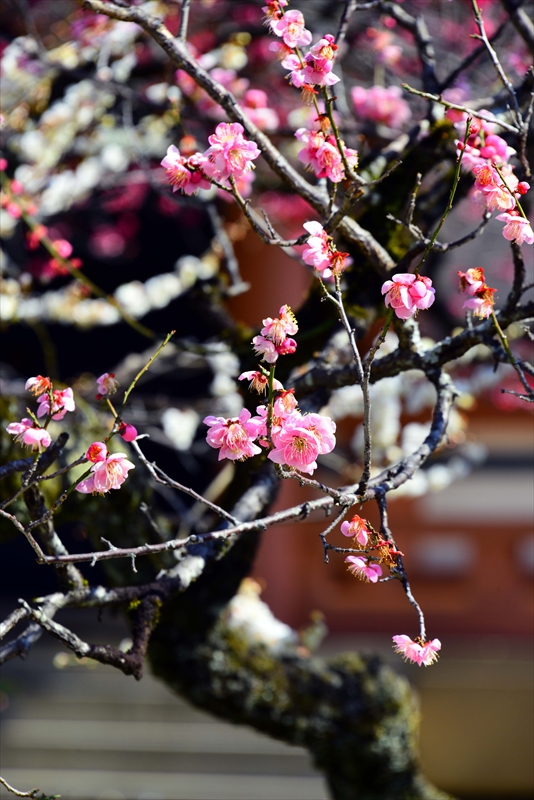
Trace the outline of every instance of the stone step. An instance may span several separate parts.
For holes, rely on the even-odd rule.
[[[98,751],[108,749],[137,752],[198,753],[262,754],[276,756],[306,755],[306,750],[289,746],[260,734],[249,728],[212,723],[143,722],[135,725],[128,721],[86,720],[6,719],[2,727],[2,745],[20,749],[89,750]]]
[[[33,769],[46,769],[53,765],[55,769],[68,770],[92,770],[97,764],[99,770],[124,772],[131,771],[141,771],[170,773],[225,774],[297,776],[317,777],[317,773],[313,768],[307,756],[250,754],[216,753],[171,753],[128,751],[117,749],[90,750],[86,749],[14,748],[8,746],[2,749],[2,766],[9,765],[9,769],[23,769],[29,766]]]
[[[5,768],[4,778],[18,790],[37,787],[43,792],[60,794],[63,800],[328,800],[323,779],[312,777],[295,777],[272,775],[242,775],[150,772],[138,771],[119,772],[96,769],[92,770],[25,769],[13,769]],[[5,800],[14,797],[0,788],[0,799]]]

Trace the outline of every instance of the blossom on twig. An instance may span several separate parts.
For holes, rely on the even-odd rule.
[[[408,273],[400,273],[384,283],[381,291],[385,296],[385,305],[394,309],[396,316],[401,319],[407,319],[415,315],[418,310],[427,309],[433,304],[435,297],[435,291],[432,287],[432,280],[425,276],[418,276]]]
[[[276,35],[282,38],[285,45],[293,50],[296,47],[308,46],[312,40],[312,35],[310,31],[305,28],[305,22],[303,14],[297,10],[291,10],[277,18],[271,18],[269,22],[270,30]]]
[[[126,479],[128,475],[129,470],[136,468],[134,464],[128,460],[126,455],[122,453],[115,453],[102,460],[95,462],[91,468],[92,474],[87,478],[83,480],[75,487],[77,492],[88,494],[104,494],[113,489],[119,489]]]
[[[441,642],[437,639],[423,643],[419,643],[411,639],[406,635],[398,635],[392,637],[395,644],[394,651],[404,656],[405,660],[409,660],[420,666],[428,666],[437,661],[438,657],[438,653],[441,648]]]
[[[368,119],[374,122],[381,123],[390,128],[397,129],[410,119],[411,115],[410,107],[403,97],[401,88],[397,86],[384,87],[376,84],[368,89],[356,85],[351,91],[351,97],[356,115],[362,119]]]
[[[516,212],[505,212],[497,215],[496,219],[506,222],[502,234],[507,240],[514,241],[519,245],[525,243],[534,244],[534,234],[530,222],[525,218],[521,216]]]
[[[321,224],[315,221],[303,223],[303,227],[312,235],[308,238],[302,257],[305,263],[314,267],[317,271],[322,273],[322,277],[327,278],[333,276],[339,276],[348,262],[348,253],[338,251],[332,239],[326,232]]]
[[[367,561],[364,557],[350,555],[345,558],[345,562],[348,563],[348,570],[362,581],[367,582],[376,583],[382,574],[382,570],[380,565]]]
[[[366,520],[355,514],[350,521],[351,522],[345,521],[341,524],[341,532],[344,536],[351,537],[364,548],[367,544],[370,533]]]
[[[250,380],[249,388],[254,390],[260,394],[267,391],[269,382],[268,376],[262,372],[258,371],[247,371],[238,376],[238,380]],[[273,379],[273,389],[276,391],[283,391],[283,385],[277,379]]]
[[[485,282],[484,269],[481,267],[468,269],[466,272],[457,271],[460,278],[460,289],[467,297],[462,307],[473,310],[475,315],[484,319],[490,317],[495,302],[493,296],[497,289],[487,286]]]
[[[73,396],[73,391],[70,387],[63,390],[54,390],[52,393],[52,412],[50,409],[49,394],[44,394],[37,398],[37,402],[39,405],[37,412],[37,417],[45,416],[52,413],[52,419],[58,421],[62,419],[67,412],[71,412],[75,410],[75,404]]]
[[[39,375],[30,378],[26,381],[25,390],[30,392],[36,396],[40,395],[48,391],[51,387],[51,383],[50,378]]]
[[[173,192],[180,190],[187,195],[196,194],[199,189],[210,189],[210,184],[203,172],[202,168],[207,162],[207,158],[199,153],[195,153],[188,158],[181,155],[179,151],[174,145],[170,145],[166,155],[160,163],[165,168],[167,177],[173,188]]]
[[[27,418],[23,418],[20,422],[11,423],[6,427],[6,431],[15,437],[14,441],[18,441],[34,450],[41,450],[41,448],[47,448],[51,443],[51,436],[45,428],[36,427],[31,419]]]
[[[132,425],[128,423],[121,422],[118,432],[121,437],[124,441],[129,442],[135,441],[138,435],[137,429]]]
[[[208,416],[203,419],[204,423],[210,427],[207,436],[207,441],[210,446],[220,450],[218,460],[226,458],[233,460],[244,460],[260,453],[261,449],[254,443],[258,435],[260,424],[258,420],[252,418],[249,409],[243,409],[238,417],[226,419],[222,417]]]
[[[312,170],[318,178],[327,178],[336,183],[343,181],[347,177],[345,173],[345,166],[334,135],[327,136],[321,131],[310,131],[305,128],[299,128],[295,133],[295,137],[306,145],[298,154],[299,160]],[[340,142],[346,161],[351,169],[355,169],[358,165],[358,152],[345,146],[343,139]]]
[[[117,390],[120,384],[116,379],[114,373],[108,373],[106,372],[97,378],[96,380],[99,391],[95,399],[100,400],[104,396],[114,394]]]
[[[239,123],[220,123],[216,128],[215,133],[208,137],[210,147],[205,151],[204,156],[207,160],[203,166],[204,171],[208,176],[217,180],[222,180],[232,177],[239,177],[250,170],[254,169],[252,161],[259,157],[261,152],[255,143],[245,139],[243,135],[244,129]]]

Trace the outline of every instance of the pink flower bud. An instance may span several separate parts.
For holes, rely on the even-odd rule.
[[[93,463],[97,463],[106,459],[107,455],[107,449],[106,445],[102,442],[93,442],[89,447],[86,453],[86,458]]]
[[[53,241],[53,245],[57,250],[59,255],[64,258],[68,258],[72,253],[73,248],[71,244],[67,240],[62,239]]]
[[[133,425],[129,424],[123,422],[120,427],[119,434],[126,442],[130,442],[134,441],[137,437],[138,433],[136,429]]]

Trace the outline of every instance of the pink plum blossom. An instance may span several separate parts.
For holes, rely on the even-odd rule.
[[[281,18],[271,20],[269,24],[271,31],[276,35],[282,38],[285,45],[290,48],[309,46],[312,40],[312,34],[304,27],[305,23],[303,14],[297,10],[290,10],[284,14]]]
[[[371,47],[377,55],[377,61],[391,67],[396,65],[402,55],[402,48],[398,45],[392,43],[393,37],[391,33],[370,27],[365,31],[371,42]]]
[[[384,283],[381,291],[385,296],[385,305],[394,309],[396,316],[401,319],[407,319],[415,315],[418,310],[427,309],[433,304],[435,297],[435,291],[432,287],[432,280],[425,276],[417,276],[407,273],[400,273]]]
[[[260,332],[261,335],[269,339],[276,345],[281,345],[288,336],[292,336],[298,332],[298,324],[294,314],[288,305],[283,305],[279,311],[279,318],[267,318],[263,320],[263,326]]]
[[[295,467],[301,471],[310,474],[317,468],[316,459],[318,455],[331,452],[335,446],[335,423],[329,418],[315,413],[303,415],[295,409],[290,407],[297,402],[291,397],[292,403],[285,407],[281,404],[285,401],[279,398],[278,406],[275,401],[273,418],[272,437],[274,448],[268,455],[269,459],[279,464]]]
[[[303,252],[302,257],[305,263],[312,265],[317,271],[321,272],[323,278],[329,278],[332,276],[339,276],[347,264],[350,263],[348,253],[338,251],[332,239],[318,222],[312,221],[303,224],[303,227],[312,234],[307,241],[307,245]]]
[[[396,86],[385,87],[377,85],[366,89],[357,85],[351,91],[351,97],[356,115],[362,119],[368,119],[375,122],[384,124],[390,128],[397,129],[410,119],[411,111],[409,106],[402,96],[402,91],[400,87]]]
[[[264,361],[271,364],[275,363],[278,359],[279,355],[277,348],[272,341],[260,335],[258,335],[253,338],[252,342],[257,355],[262,355]]]
[[[115,377],[115,373],[104,373],[96,379],[98,390],[97,399],[100,399],[104,396],[113,394],[117,391],[119,384]]]
[[[136,466],[128,460],[126,455],[122,453],[115,453],[102,460],[95,462],[91,468],[92,474],[87,478],[83,480],[75,487],[78,492],[87,494],[92,493],[104,494],[113,489],[119,489],[126,479],[129,471]]]
[[[296,352],[297,344],[295,340],[289,337],[287,337],[281,344],[276,346],[277,351],[279,355],[288,355]]]
[[[11,423],[6,427],[6,431],[15,437],[14,441],[18,441],[34,450],[41,450],[41,448],[47,448],[51,443],[51,436],[44,428],[36,427],[31,419],[27,418],[23,418],[20,422]]]
[[[253,338],[253,345],[257,354],[262,356],[267,363],[274,364],[280,355],[290,354],[296,351],[297,343],[288,335],[298,331],[298,325],[295,317],[291,309],[288,305],[283,305],[279,311],[280,318],[267,318],[263,320],[263,325],[260,335]]]
[[[281,431],[287,418],[294,413],[297,406],[297,402],[293,390],[288,390],[282,392],[275,400],[273,406],[273,411],[271,423],[271,434],[274,439],[275,434]],[[253,418],[258,424],[258,437],[267,437],[267,421],[268,411],[266,406],[257,406],[258,417]],[[265,443],[260,441],[261,445]]]
[[[296,409],[297,405],[297,401],[295,397],[293,388],[284,391],[275,399],[273,409],[275,414],[284,419]]]
[[[478,118],[472,120],[468,137],[464,146],[463,139],[467,115],[462,111],[462,120],[454,125],[463,138],[455,141],[458,151],[463,151],[462,164],[463,169],[472,169],[476,166],[483,166],[489,164],[506,165],[511,157],[516,153],[515,149],[507,145],[506,141],[494,133],[492,124]]]
[[[350,521],[351,522],[346,521],[341,524],[341,533],[345,536],[354,538],[362,547],[366,547],[370,533],[369,529],[368,529],[366,520],[355,514]]]
[[[67,412],[71,412],[75,410],[75,404],[73,396],[73,390],[70,388],[62,390],[54,390],[52,393],[52,419],[58,421],[62,419]],[[37,417],[47,416],[50,412],[49,394],[44,394],[36,399],[39,406],[37,413]]]
[[[265,20],[270,24],[271,19],[280,19],[283,15],[282,8],[288,5],[289,0],[269,0],[267,6],[262,7],[262,11],[266,14],[267,19]]]
[[[238,378],[238,380],[246,380],[250,381],[249,388],[254,390],[260,394],[267,391],[269,382],[268,376],[262,372],[258,371],[248,371],[241,374]],[[283,385],[277,379],[273,379],[273,389],[276,391],[283,391]]]
[[[320,223],[316,221],[311,221],[303,224],[303,226],[310,234],[303,252],[302,257],[305,263],[310,265],[321,272],[328,269],[330,264],[330,246],[329,244],[330,238]]]
[[[348,569],[353,575],[366,582],[376,583],[382,574],[382,570],[379,565],[368,561],[365,558],[357,556],[350,555],[345,558],[345,562],[349,564]]]
[[[295,137],[304,143],[305,147],[298,154],[299,160],[312,170],[318,179],[326,177],[335,183],[343,181],[346,177],[344,164],[334,136],[332,135],[326,136],[320,131],[310,131],[304,128],[299,128],[295,133]],[[345,157],[352,170],[358,166],[358,152],[345,146],[343,141],[341,141]]]
[[[261,130],[269,132],[277,130],[280,120],[278,113],[273,109],[268,107],[268,99],[267,95],[264,91],[257,89],[251,89],[246,91],[242,101],[242,105],[248,118]]]
[[[484,286],[482,290],[476,293],[476,295],[465,300],[462,307],[468,309],[473,310],[474,314],[480,318],[485,319],[491,315],[495,302],[493,296],[497,289]]]
[[[394,651],[402,655],[405,659],[413,662],[419,666],[428,666],[437,661],[439,652],[441,648],[441,642],[437,639],[421,644],[414,641],[406,635],[399,635],[392,637],[395,644]]]
[[[519,245],[525,243],[534,244],[534,233],[529,221],[518,214],[503,212],[495,218],[506,223],[501,234],[509,241],[515,241]]]
[[[51,387],[51,383],[50,378],[39,375],[28,379],[25,385],[25,390],[30,392],[36,396],[44,393],[48,391]]]
[[[203,169],[208,176],[217,180],[226,179],[231,176],[236,177],[254,168],[252,161],[260,156],[260,151],[255,143],[247,140],[243,136],[243,127],[238,123],[220,123],[216,128],[215,133],[208,137],[210,146],[203,155],[208,159]]]
[[[460,290],[466,295],[473,296],[483,287],[485,282],[484,269],[480,267],[468,269],[465,273],[458,270],[458,275],[460,279]]]
[[[496,210],[503,211],[509,211],[515,208],[516,202],[514,195],[503,185],[495,185],[486,187],[483,191],[483,194],[486,205],[486,209],[488,212],[492,212]]]
[[[218,460],[226,458],[233,460],[243,460],[260,453],[261,449],[253,443],[258,436],[259,424],[258,419],[251,419],[251,412],[243,408],[238,417],[226,419],[221,417],[208,416],[202,421],[210,427],[206,438],[208,443],[212,448],[220,449]]]
[[[304,428],[314,435],[317,441],[319,454],[325,454],[329,453],[334,449],[336,442],[335,436],[336,426],[335,422],[331,418],[316,413],[312,413],[301,415],[298,411],[286,417],[283,424],[285,430],[289,430],[293,427]],[[273,436],[273,441],[276,441]]]
[[[282,66],[291,71],[290,81],[296,88],[301,88],[305,85],[318,86],[330,86],[335,84],[341,79],[332,73],[333,62],[337,48],[332,35],[328,34],[313,46],[304,58],[302,62],[296,54],[290,53],[282,62]]]
[[[467,298],[464,302],[462,307],[473,310],[475,315],[481,318],[488,318],[491,314],[493,310],[495,288],[488,287],[485,283],[484,269],[480,267],[468,269],[465,273],[458,270],[458,275],[460,279],[460,289]]]
[[[282,428],[273,438],[276,447],[268,454],[268,458],[275,463],[295,467],[300,471],[311,475],[317,467],[316,459],[319,453],[319,446],[318,441],[314,434],[303,427],[295,427],[290,429]]]
[[[167,154],[161,162],[161,166],[165,168],[167,177],[173,188],[173,192],[180,190],[187,195],[195,194],[200,189],[210,189],[210,184],[203,171],[203,167],[207,163],[207,159],[199,153],[194,154],[187,158],[181,155],[178,149],[173,144],[167,149]]]

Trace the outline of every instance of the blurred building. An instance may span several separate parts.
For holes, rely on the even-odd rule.
[[[422,707],[421,747],[428,775],[439,786],[462,797],[511,799],[530,796],[534,788],[532,763],[534,710],[532,661],[534,550],[533,418],[526,409],[505,413],[482,401],[470,418],[469,433],[488,449],[484,465],[440,492],[390,501],[390,524],[410,577],[413,592],[425,613],[429,638],[440,638],[443,646],[440,662],[427,670],[405,665],[404,672],[420,691]],[[380,652],[388,659],[392,634],[417,635],[417,617],[396,580],[378,586],[359,582],[347,571],[342,556],[332,552],[329,564],[325,564],[319,534],[331,521],[323,517],[281,526],[265,533],[254,573],[265,585],[263,596],[278,617],[296,627],[305,626],[313,609],[323,612],[330,634],[325,646],[327,652],[356,647]],[[276,507],[288,507],[318,496],[286,480]],[[377,526],[378,516],[371,502],[360,513]],[[347,539],[334,530],[328,540],[339,547],[347,546]],[[390,663],[402,669],[399,657]]]

